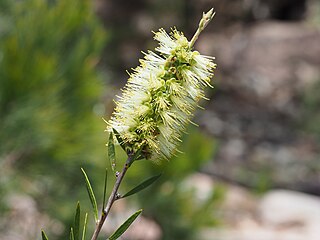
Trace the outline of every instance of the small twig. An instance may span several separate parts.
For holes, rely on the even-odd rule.
[[[123,179],[128,169],[132,163],[133,161],[133,156],[128,156],[128,158],[124,166],[115,183],[107,204],[102,214],[100,219],[97,224],[91,240],[96,240],[108,215],[113,204],[118,198],[117,199],[118,190]]]
[[[212,19],[214,17],[215,13],[214,11],[213,13],[213,8],[206,13],[203,13],[202,19],[200,21],[199,26],[197,30],[192,38],[189,43],[190,49],[194,45],[200,34],[205,28]]]

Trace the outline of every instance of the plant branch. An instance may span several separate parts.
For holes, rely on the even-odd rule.
[[[97,240],[98,236],[107,217],[114,202],[119,199],[118,196],[118,190],[123,179],[127,171],[132,163],[134,159],[132,155],[129,155],[123,168],[119,175],[118,175],[112,191],[107,204],[101,215],[100,219],[97,224],[91,240]]]
[[[212,19],[214,17],[215,13],[214,11],[213,13],[213,8],[206,13],[203,13],[202,19],[200,21],[199,26],[196,32],[192,38],[189,43],[190,48],[192,48],[198,38],[200,34],[205,28]]]

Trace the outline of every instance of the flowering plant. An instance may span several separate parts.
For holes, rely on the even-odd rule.
[[[205,87],[211,87],[210,80],[216,65],[213,57],[202,55],[193,49],[194,44],[200,34],[214,16],[213,9],[203,15],[196,32],[189,42],[182,32],[175,29],[169,34],[163,29],[155,33],[154,39],[160,43],[155,52],[148,51],[140,62],[140,66],[134,69],[116,104],[115,110],[107,124],[107,131],[109,132],[108,153],[112,168],[115,172],[116,164],[114,141],[118,142],[128,156],[121,172],[116,172],[116,180],[112,191],[106,204],[104,199],[101,216],[99,220],[96,200],[88,176],[82,168],[96,221],[96,227],[91,240],[96,240],[114,202],[120,199],[138,192],[152,184],[159,176],[151,177],[124,195],[117,193],[120,185],[127,171],[134,161],[144,159],[156,162],[164,159],[168,160],[175,152],[178,144],[187,124],[190,122],[195,110],[198,106],[199,100],[206,99],[204,93]],[[124,232],[143,210],[139,210],[120,226],[108,239],[118,239]],[[80,205],[78,203],[74,226],[71,230],[70,239],[79,240]],[[85,240],[86,219],[81,237]],[[42,231],[42,239],[48,239]]]
[[[198,105],[199,100],[205,97],[203,89],[207,86],[210,86],[210,79],[213,74],[213,70],[216,66],[213,62],[213,57],[200,55],[199,52],[192,50],[192,42],[188,42],[187,38],[180,32],[174,28],[170,36],[165,30],[161,29],[155,35],[155,40],[159,41],[159,47],[155,49],[159,54],[149,51],[141,61],[141,65],[134,70],[130,77],[111,119],[108,123],[108,131],[111,132],[115,130],[119,135],[126,146],[126,150],[128,154],[139,151],[141,151],[141,157],[152,160],[169,159],[172,155],[183,131],[193,115],[194,110]]]

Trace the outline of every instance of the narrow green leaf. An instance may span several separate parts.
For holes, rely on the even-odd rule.
[[[104,211],[106,202],[106,198],[107,186],[107,177],[108,171],[107,173],[107,169],[106,167],[105,178],[104,186],[103,199],[103,206],[102,211]]]
[[[82,167],[81,170],[82,171],[85,178],[86,186],[91,203],[92,204],[93,212],[95,219],[96,223],[98,220],[98,212],[96,199],[92,188],[88,177],[84,169]]]
[[[108,144],[108,155],[109,159],[113,172],[115,172],[116,166],[116,161],[115,150],[113,134],[114,133],[110,132]]]
[[[129,227],[141,213],[142,211],[142,209],[140,209],[140,210],[136,212],[132,215],[117,229],[108,239],[109,240],[115,240],[119,238]]]
[[[120,136],[119,132],[115,129],[113,127],[113,131],[116,137],[118,142],[124,151],[127,153],[127,151],[126,146],[127,146],[123,140]]]
[[[74,238],[75,240],[79,240],[80,234],[79,235],[80,229],[80,203],[78,202],[77,204],[75,216],[74,223]]]
[[[71,226],[69,239],[71,240],[75,240],[74,237],[73,229]]]
[[[42,239],[43,240],[48,240],[48,238],[43,230],[41,231]]]
[[[86,213],[85,216],[83,228],[82,235],[82,240],[85,240],[86,231],[87,227],[87,223],[88,213]]]
[[[132,159],[133,159],[133,161],[145,159],[145,157],[142,152],[143,147],[142,147],[137,151],[135,152]]]
[[[156,181],[161,175],[161,174],[154,176],[146,180],[122,196],[122,198],[124,198],[134,194],[141,191],[142,190],[146,188]]]

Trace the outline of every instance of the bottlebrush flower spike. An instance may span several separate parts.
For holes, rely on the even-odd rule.
[[[155,33],[154,39],[159,42],[159,46],[155,49],[157,53],[149,51],[145,54],[144,59],[140,60],[140,64],[130,76],[129,80],[123,90],[122,95],[116,103],[116,108],[111,118],[108,122],[107,131],[116,130],[128,148],[127,153],[132,154],[140,150],[144,158],[154,160],[169,159],[174,153],[181,136],[198,105],[199,100],[205,98],[204,89],[210,85],[210,80],[217,65],[213,62],[214,57],[206,56],[202,55],[198,52],[193,50],[193,46],[200,33],[214,16],[212,8],[208,13],[204,13],[197,30],[190,43],[182,33],[175,29],[169,34],[163,29]]]

